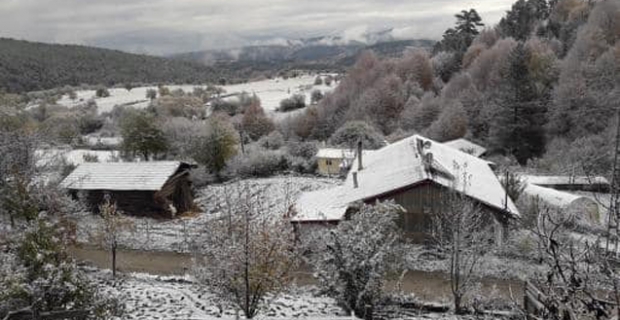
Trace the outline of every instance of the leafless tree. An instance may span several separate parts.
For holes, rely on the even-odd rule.
[[[294,235],[288,221],[282,220],[283,214],[271,212],[263,203],[265,195],[263,190],[255,191],[245,186],[237,188],[234,198],[226,196],[227,213],[216,221],[211,222],[208,230],[196,244],[195,272],[197,279],[208,287],[220,300],[225,305],[230,305],[242,311],[247,319],[252,318],[259,313],[262,306],[268,304],[267,297],[274,297],[284,289],[291,279],[291,273],[297,265],[298,257],[294,247]]]
[[[462,194],[456,193],[445,194],[444,208],[432,216],[433,234],[432,238],[436,248],[446,256],[449,267],[450,282],[455,312],[460,313],[464,311],[464,297],[475,287],[479,270],[482,265],[483,259],[489,250],[489,246],[492,241],[492,231],[493,223],[489,221],[490,217],[485,214],[478,205],[467,199]]]
[[[116,268],[118,243],[120,238],[124,232],[132,231],[134,227],[133,223],[129,220],[123,217],[117,208],[116,203],[112,200],[110,195],[106,194],[103,202],[99,207],[99,212],[102,219],[102,223],[95,236],[98,243],[105,248],[110,250],[111,256],[113,277],[116,277]]]

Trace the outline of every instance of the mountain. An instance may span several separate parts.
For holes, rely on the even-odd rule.
[[[365,50],[372,50],[380,56],[389,57],[400,56],[407,48],[431,48],[435,42],[431,40],[393,40],[387,31],[384,35],[387,39],[381,39],[382,34],[373,33],[374,41],[367,41],[372,44],[353,40],[345,42],[340,36],[324,37],[319,37],[297,40],[286,40],[284,44],[274,45],[247,46],[242,48],[219,50],[210,50],[178,54],[170,56],[171,58],[190,62],[197,62],[207,65],[226,65],[230,66],[235,64],[258,65],[270,64],[302,68],[310,68],[320,66],[326,66],[332,68],[340,68],[352,65],[359,54]]]
[[[131,54],[119,51],[82,46],[38,43],[4,38],[0,38],[0,90],[4,89],[9,92],[19,92],[48,89],[66,85],[76,86],[82,84],[101,84],[109,86],[131,82],[154,83],[162,82],[171,83],[193,83],[216,82],[222,77],[231,77],[225,72],[197,63],[143,55]]]

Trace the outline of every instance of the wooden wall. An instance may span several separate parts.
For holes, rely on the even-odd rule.
[[[373,203],[377,200],[384,201],[389,200],[393,200],[405,209],[398,222],[399,226],[404,229],[409,238],[415,242],[420,243],[426,242],[429,238],[432,228],[432,215],[445,207],[449,190],[432,182],[427,182],[419,185],[383,196],[377,199],[370,200],[366,203]],[[495,232],[501,232],[497,236],[501,238],[504,237],[506,219],[501,219],[501,213],[488,206],[480,204],[471,198],[465,198],[480,206],[481,210],[485,211],[489,219],[488,223],[492,224],[501,223],[500,229]]]

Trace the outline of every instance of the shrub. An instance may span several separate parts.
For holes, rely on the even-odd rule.
[[[239,155],[232,160],[229,166],[233,174],[244,177],[264,177],[271,176],[277,173],[288,169],[288,162],[283,152],[279,151],[266,150],[261,148],[253,148],[251,147],[246,149],[246,153]]]
[[[311,104],[316,104],[321,100],[323,99],[324,95],[321,91],[317,89],[317,90],[312,91],[311,96]]]
[[[101,98],[105,97],[109,97],[110,95],[110,94],[107,88],[103,87],[99,87],[101,88],[97,88],[95,93],[96,97]]]
[[[211,105],[211,109],[214,113],[218,112],[222,112],[228,114],[229,116],[233,116],[237,114],[238,113],[240,108],[240,104],[239,101],[233,100],[215,99],[217,100],[212,101]]]
[[[318,76],[315,78],[314,85],[322,85],[323,83],[323,78],[322,80],[321,76]]]
[[[306,104],[305,103],[305,96],[302,94],[294,94],[294,95],[281,101],[280,104],[280,108],[279,106],[278,111],[282,112],[286,112],[298,109],[305,108]]]
[[[272,150],[276,150],[281,148],[284,144],[284,138],[282,134],[278,131],[272,131],[271,133],[267,135],[262,137],[258,140],[258,144],[263,148]]]

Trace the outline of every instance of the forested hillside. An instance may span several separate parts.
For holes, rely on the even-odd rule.
[[[132,82],[155,83],[160,82],[173,83],[196,83],[215,82],[225,76],[214,69],[200,64],[143,55],[136,55],[113,50],[71,45],[55,45],[0,38],[0,89],[4,89],[9,92],[19,92],[48,89],[67,85],[76,86],[82,84],[101,84],[107,86]]]
[[[490,148],[492,154],[508,156],[514,163],[536,165],[540,170],[558,173],[573,173],[595,170],[605,172],[616,123],[615,113],[620,105],[620,1],[551,0],[518,0],[497,26],[487,26],[475,10],[466,10],[456,15],[456,26],[447,30],[432,52],[411,50],[403,58],[381,59],[372,52],[366,52],[349,71],[336,91],[327,95],[317,107],[310,108],[301,116],[293,120],[289,127],[290,131],[301,138],[326,140],[348,121],[365,120],[392,140],[417,131],[441,142],[465,136]]]

